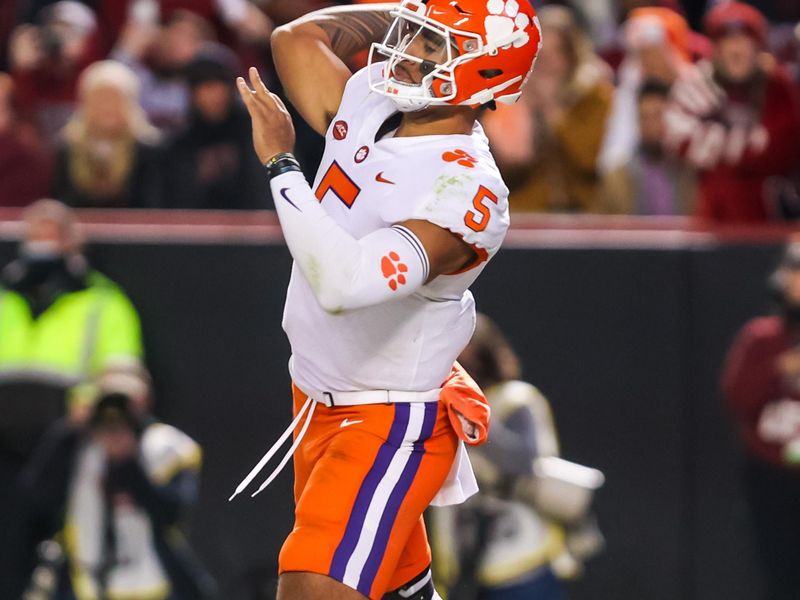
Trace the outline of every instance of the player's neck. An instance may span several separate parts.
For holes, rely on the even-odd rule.
[[[401,123],[394,137],[407,137],[429,135],[441,135],[456,134],[471,135],[476,118],[476,111],[468,107],[434,107],[418,112],[404,113]]]

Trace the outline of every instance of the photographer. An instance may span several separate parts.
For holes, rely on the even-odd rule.
[[[458,507],[435,508],[430,513],[435,574],[440,578],[437,588],[446,589],[449,600],[564,600],[566,592],[560,580],[580,575],[583,562],[601,549],[602,537],[588,512],[591,491],[578,490],[562,477],[554,488],[543,481],[565,464],[596,479],[603,476],[593,470],[558,459],[559,447],[555,426],[548,401],[534,386],[519,380],[520,368],[519,360],[498,326],[486,316],[479,314],[473,338],[458,359],[485,392],[492,411],[491,431],[488,444],[468,450],[480,487],[480,492]]]
[[[93,387],[85,387],[74,397],[68,418],[53,427],[37,451],[22,480],[28,511],[28,539],[37,541],[60,532],[70,579],[61,586],[71,592],[57,597],[96,600],[146,597],[153,600],[199,600],[211,596],[212,584],[192,556],[181,530],[185,512],[197,499],[201,449],[190,437],[173,427],[160,423],[150,414],[150,389],[148,376],[140,369],[117,369],[106,372]]]

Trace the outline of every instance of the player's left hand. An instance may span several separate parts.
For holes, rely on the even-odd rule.
[[[491,409],[485,396],[477,384],[457,361],[453,367],[449,376],[442,386],[440,400],[447,409],[449,419],[454,431],[460,440],[471,446],[479,446],[487,441],[490,423]]]
[[[276,155],[285,152],[292,152],[295,142],[295,132],[290,115],[281,99],[266,88],[256,68],[252,67],[249,70],[249,78],[252,89],[242,77],[237,78],[237,86],[246,107],[251,117],[253,130],[253,141],[256,152],[263,165]]]

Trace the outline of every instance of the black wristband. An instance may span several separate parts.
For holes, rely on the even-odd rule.
[[[268,160],[264,166],[268,173],[270,179],[284,173],[293,171],[302,172],[300,165],[296,158],[290,153],[280,153]]]

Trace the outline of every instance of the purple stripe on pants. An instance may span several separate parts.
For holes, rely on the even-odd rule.
[[[339,581],[343,580],[348,562],[357,544],[366,516],[369,507],[377,487],[384,476],[396,452],[400,447],[404,439],[408,424],[410,412],[409,404],[395,404],[395,416],[387,440],[382,445],[358,492],[344,535],[334,555],[329,572],[329,576]]]
[[[389,537],[401,505],[407,494],[414,480],[425,452],[424,444],[432,435],[436,421],[438,402],[425,403],[425,413],[420,437],[414,444],[411,455],[397,483],[392,491],[380,520],[376,536],[359,580],[357,590],[368,597],[388,545]]]

